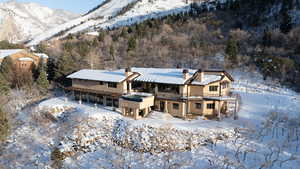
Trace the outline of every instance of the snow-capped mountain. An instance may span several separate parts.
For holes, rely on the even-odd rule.
[[[73,13],[62,10],[56,9],[52,9],[40,5],[35,3],[24,3],[13,1],[6,2],[0,3],[0,40],[7,40],[11,42],[18,42],[27,41],[40,34],[50,29],[66,22],[79,16]]]
[[[69,34],[85,31],[88,32],[92,32],[101,28],[108,28],[121,26],[128,25],[139,22],[143,21],[150,18],[154,18],[167,15],[173,13],[177,13],[188,10],[193,0],[120,0],[102,0],[100,4],[95,8],[85,15],[54,28],[38,36],[28,43],[29,46],[36,45],[42,41],[55,37],[63,37]]]

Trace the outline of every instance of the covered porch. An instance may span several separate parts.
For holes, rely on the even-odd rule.
[[[122,113],[124,116],[133,118],[137,120],[145,117],[148,116],[149,112],[151,111],[151,107],[154,106],[154,97],[152,94],[144,93],[130,93],[132,94],[125,95],[120,98],[120,106]]]

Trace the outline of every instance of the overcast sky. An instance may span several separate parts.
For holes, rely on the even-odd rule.
[[[50,8],[63,9],[80,14],[84,13],[88,11],[94,7],[100,4],[103,0],[17,0],[15,1],[22,2],[33,2],[38,3],[42,5],[50,7]],[[0,2],[4,2],[9,0],[0,0]]]

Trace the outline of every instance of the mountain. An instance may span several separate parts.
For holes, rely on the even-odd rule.
[[[9,2],[0,3],[0,40],[7,40],[11,42],[22,42],[27,41],[40,34],[50,29],[66,22],[79,16],[70,12],[58,9],[52,9],[40,5],[35,3],[24,3],[13,1],[7,1]]]
[[[85,32],[89,31],[90,32],[97,30],[101,28],[109,28],[132,24],[143,21],[150,18],[155,18],[167,15],[173,13],[177,13],[181,12],[186,11],[190,8],[190,4],[195,1],[189,0],[121,0],[103,0],[100,4],[85,15],[68,22],[59,26],[49,30],[33,39],[28,45],[36,45],[45,40],[55,37],[63,37],[69,34],[85,31]]]

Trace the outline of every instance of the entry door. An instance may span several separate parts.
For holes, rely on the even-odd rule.
[[[165,111],[165,102],[164,101],[160,101],[160,111],[163,112]]]

